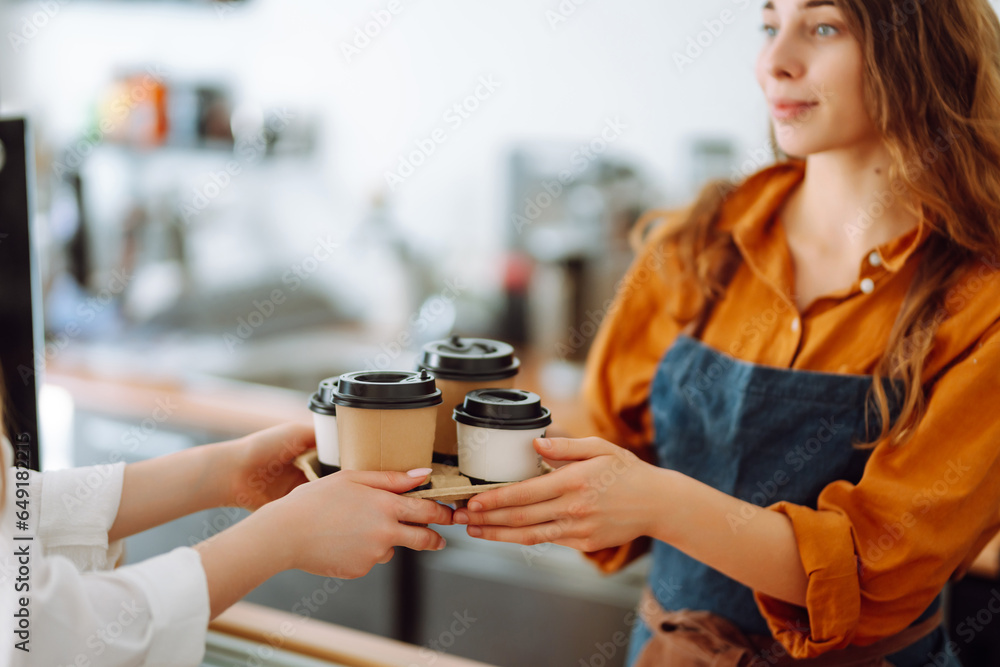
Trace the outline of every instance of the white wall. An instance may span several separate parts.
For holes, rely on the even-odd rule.
[[[147,62],[163,64],[174,76],[235,81],[241,98],[268,107],[282,104],[323,119],[325,148],[319,179],[346,219],[355,219],[373,192],[384,187],[384,171],[396,166],[399,155],[440,124],[447,108],[473,91],[480,76],[494,76],[502,86],[395,194],[396,212],[407,226],[432,246],[447,246],[450,232],[462,232],[465,266],[484,264],[469,246],[491,252],[503,237],[505,201],[502,155],[512,141],[528,139],[590,140],[610,117],[621,117],[629,127],[616,146],[638,158],[672,201],[690,197],[686,144],[695,135],[719,135],[733,139],[744,153],[766,144],[767,112],[752,72],[760,36],[760,2],[753,0],[701,0],[697,2],[650,0],[478,0],[399,0],[403,9],[353,62],[347,63],[340,46],[390,0],[254,0],[221,15],[215,7],[196,3],[51,1],[59,10],[17,51],[8,39],[43,8],[42,1],[9,3],[4,13],[8,38],[0,48],[0,101],[3,111],[27,110],[34,115],[45,138],[55,145],[79,132],[96,93],[117,68]],[[679,72],[673,57],[699,36],[710,44],[692,66]],[[727,10],[734,21],[715,37],[704,31]],[[555,27],[549,17],[563,6],[575,11]]]
[[[335,190],[362,199],[384,184],[383,172],[438,124],[449,107],[473,91],[480,76],[493,75],[502,86],[398,192],[398,211],[411,226],[424,228],[432,219],[444,229],[478,229],[483,242],[495,237],[503,195],[499,156],[512,140],[527,138],[589,140],[609,117],[621,117],[630,127],[618,145],[641,158],[670,192],[685,184],[683,142],[692,133],[723,134],[748,145],[763,141],[766,115],[752,75],[760,10],[748,0],[696,2],[586,0],[564,21],[553,28],[545,12],[558,11],[559,2],[530,0],[491,2],[401,0],[402,10],[350,65],[339,48],[388,1],[254,0],[221,16],[214,7],[184,4],[69,0],[24,45],[3,44],[3,84],[0,94],[4,110],[30,109],[52,141],[74,137],[96,94],[116,68],[147,62],[161,63],[174,75],[235,80],[245,97],[265,105],[284,105],[321,114],[329,133],[325,180]],[[680,74],[671,56],[726,8],[737,18],[693,66]],[[24,17],[39,16],[41,2],[20,2],[8,6],[6,33],[24,27]]]

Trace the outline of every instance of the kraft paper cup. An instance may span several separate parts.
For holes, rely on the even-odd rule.
[[[333,400],[337,407],[337,429],[339,440],[341,467],[346,470],[405,471],[418,468],[431,468],[437,410],[442,401],[441,392],[428,372],[386,371],[362,371],[341,375]]]
[[[513,347],[504,342],[479,338],[465,338],[454,336],[448,339],[431,342],[424,346],[418,368],[429,370],[436,380],[444,398],[438,412],[434,447],[434,462],[449,465],[457,465],[458,446],[456,429],[452,417],[453,408],[462,403],[467,393],[479,388],[513,388],[520,363],[514,353]]]
[[[459,469],[474,484],[486,484],[522,481],[543,474],[542,460],[533,447],[534,439],[544,436],[546,427],[551,424],[550,411],[542,406],[538,394],[516,389],[479,389],[468,393],[463,403],[454,409],[453,416],[457,429]]]
[[[339,378],[327,378],[320,383],[318,391],[312,395],[309,408],[313,413],[318,458],[320,465],[320,475],[323,476],[337,472],[341,469],[336,406],[333,402],[333,396],[339,382]]]

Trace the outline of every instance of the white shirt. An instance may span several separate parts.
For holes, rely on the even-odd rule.
[[[198,552],[186,546],[136,564],[112,569],[122,554],[122,540],[108,544],[108,532],[115,519],[121,499],[125,463],[41,473],[29,472],[26,486],[17,487],[17,469],[7,468],[4,505],[0,525],[0,619],[0,667],[199,666],[203,660],[210,610],[207,582]],[[14,460],[10,444],[3,440],[4,467]],[[27,511],[27,530],[19,528],[17,512]],[[27,624],[26,635],[17,636],[18,624]],[[17,499],[18,488],[27,489],[27,498]]]

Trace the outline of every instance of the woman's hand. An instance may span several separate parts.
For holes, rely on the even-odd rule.
[[[339,578],[355,578],[365,575],[375,564],[389,562],[397,545],[419,550],[442,549],[446,543],[438,534],[421,524],[452,524],[452,510],[432,501],[398,496],[425,482],[431,469],[422,469],[411,473],[343,471],[296,487],[284,497],[265,505],[246,519],[193,547],[199,552],[206,575],[213,618],[267,579],[283,570],[296,569],[323,576]]]
[[[309,449],[315,447],[315,435],[313,427],[295,423],[288,423],[254,433],[239,439],[217,445],[223,449],[225,455],[219,458],[216,464],[225,468],[219,472],[228,478],[225,505],[256,510],[268,503],[283,497],[293,489],[307,481],[303,472],[294,465],[295,458]]]
[[[620,545],[651,532],[656,508],[651,501],[651,490],[655,485],[668,483],[662,470],[642,461],[630,452],[602,439],[592,437],[583,439],[548,438],[535,440],[534,445],[539,454],[550,460],[573,462],[551,473],[513,485],[483,493],[471,499],[467,509],[455,512],[455,522],[469,525],[468,532],[472,537],[530,545],[550,542],[586,551],[594,551],[607,547]]]
[[[452,509],[432,501],[405,497],[400,495],[426,482],[431,469],[419,469],[409,473],[342,471],[296,488],[284,498],[263,508],[257,513],[268,520],[273,534],[265,538],[281,541],[284,546],[284,570],[293,568],[339,578],[355,578],[365,575],[374,565],[388,562],[394,554],[394,547],[401,546],[417,550],[439,550],[445,546],[445,540],[425,524],[452,525]]]

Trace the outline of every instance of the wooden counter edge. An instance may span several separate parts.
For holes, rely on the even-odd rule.
[[[371,634],[339,626],[323,621],[247,602],[238,602],[210,623],[209,629],[310,657],[342,664],[351,667],[401,667],[432,663],[441,667],[490,667],[488,664],[456,657]]]

